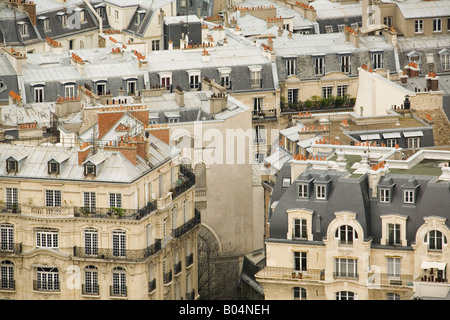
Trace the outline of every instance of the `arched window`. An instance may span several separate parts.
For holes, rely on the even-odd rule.
[[[5,251],[13,251],[14,249],[14,227],[12,224],[6,223],[0,225],[0,251],[4,252]]]
[[[14,290],[15,288],[14,275],[14,263],[8,260],[5,260],[0,263],[0,289],[10,290]]]
[[[435,230],[431,230],[425,235],[424,242],[429,244],[428,245],[428,249],[433,250],[442,250],[443,244],[446,244],[447,242],[445,235],[443,235],[441,231]]]
[[[339,291],[341,292],[336,292],[336,300],[355,300],[356,295],[355,294],[355,293],[348,291]]]
[[[202,163],[195,165],[194,173],[195,172],[196,189],[205,189],[206,187],[206,165]]]
[[[60,289],[59,273],[58,268],[48,267],[39,267],[37,269],[36,280],[34,288],[35,290],[44,291],[59,291]]]
[[[296,300],[306,300],[306,289],[301,287],[293,287],[293,299]]]
[[[98,276],[98,268],[92,265],[91,265],[84,267],[84,283],[82,289],[83,294],[94,295],[98,295],[99,293]]]
[[[112,233],[112,246],[113,256],[116,257],[125,257],[126,255],[126,232],[123,230],[114,230]]]
[[[127,296],[126,275],[126,271],[124,268],[120,267],[115,267],[112,272],[112,284],[110,292],[112,296]]]
[[[358,239],[358,235],[354,228],[348,225],[341,225],[336,229],[335,236],[339,241],[340,244],[352,244],[355,239]]]

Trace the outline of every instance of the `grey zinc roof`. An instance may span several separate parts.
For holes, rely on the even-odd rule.
[[[396,2],[398,7],[405,19],[419,18],[440,17],[450,16],[450,1],[446,0],[434,1],[426,1],[408,0],[403,3],[401,2]]]
[[[155,0],[151,1],[147,0],[106,0],[103,2],[110,4],[120,7],[130,7],[137,6],[141,8],[148,9],[158,9],[176,1],[177,0]]]

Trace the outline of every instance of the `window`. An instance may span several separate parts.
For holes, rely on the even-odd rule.
[[[186,199],[183,203],[183,222],[186,223],[188,221],[189,217],[189,213],[190,209],[189,207],[189,203]]]
[[[44,19],[43,22],[44,31],[50,31],[50,23],[48,18],[46,19]]]
[[[115,20],[118,20],[119,18],[119,11],[117,10],[115,10]]]
[[[400,295],[396,293],[390,292],[386,294],[386,299],[389,300],[400,300]]]
[[[413,190],[405,190],[403,191],[404,199],[404,203],[407,204],[414,204],[415,202],[414,195],[415,197],[415,191]]]
[[[265,137],[266,131],[264,126],[262,125],[256,125],[255,128],[255,134],[254,143],[258,144],[262,144],[266,142],[266,138]]]
[[[230,89],[231,87],[230,75],[228,74],[223,74],[225,75],[221,75],[221,86],[227,89]]]
[[[34,87],[34,102],[44,102],[44,87],[40,87],[42,86],[38,87]]]
[[[357,268],[357,259],[335,258],[334,275],[335,278],[343,277],[344,278],[356,278],[358,277]]]
[[[127,81],[127,95],[134,95],[136,92],[136,81]]]
[[[446,52],[448,53],[445,53],[440,56],[441,68],[445,71],[446,71],[450,70],[450,53]]]
[[[105,13],[104,8],[100,7],[95,9],[97,10],[96,11],[99,16],[103,19],[105,18]]]
[[[0,225],[0,251],[2,252],[9,251],[13,251],[14,249],[14,226],[11,224],[6,223]]]
[[[59,174],[59,163],[55,161],[49,161],[48,164],[48,173],[51,174]]]
[[[67,16],[66,14],[63,14],[59,15],[61,23],[62,26],[65,27],[67,26]]]
[[[261,70],[260,69],[258,70],[251,70],[251,88],[261,88],[262,86]]]
[[[387,227],[388,227],[387,230],[388,234],[387,235],[388,244],[391,245],[399,245],[401,244],[400,231],[400,224],[388,224]]]
[[[341,72],[346,73],[350,73],[350,55],[343,55],[341,56],[340,57],[340,66]]]
[[[6,208],[7,210],[11,210],[18,206],[18,189],[16,188],[5,188],[6,194]]]
[[[442,30],[442,19],[440,18],[436,18],[434,19],[433,20],[433,32],[441,32]]]
[[[314,66],[313,64],[314,70],[314,74],[317,75],[324,75],[325,71],[325,66],[324,61],[325,63],[325,58],[323,57],[315,57],[314,60]]]
[[[253,106],[254,106],[253,110],[253,114],[256,115],[261,113],[263,108],[263,103],[264,101],[262,97],[255,97],[257,98],[253,98]]]
[[[408,138],[407,142],[408,144],[408,148],[411,149],[416,149],[420,148],[420,137],[410,137],[412,138]]]
[[[304,288],[298,287],[294,287],[293,290],[293,299],[296,300],[306,300],[306,289]]]
[[[299,219],[295,218],[294,220],[293,237],[294,238],[303,239],[307,239],[307,223],[306,219]]]
[[[298,184],[298,197],[301,198],[308,198],[308,184]]]
[[[324,86],[326,87],[322,87],[322,97],[324,98],[328,98],[332,96],[332,91],[333,87],[331,86]]]
[[[338,30],[338,32],[344,32],[345,28],[345,24],[339,24],[338,26],[337,24]]]
[[[373,69],[376,69],[383,68],[383,53],[372,53],[372,65]]]
[[[163,196],[164,186],[164,177],[162,172],[159,176],[159,184],[158,182],[159,188],[159,196],[157,197],[161,197]]]
[[[187,4],[187,0],[180,0],[180,8],[186,8]]]
[[[343,98],[347,95],[348,87],[348,85],[338,85],[337,88],[337,96]]]
[[[67,98],[74,97],[75,93],[75,86],[73,85],[66,85],[65,88],[65,97]]]
[[[61,191],[59,190],[46,190],[45,193],[45,203],[47,207],[61,207]]]
[[[390,203],[390,191],[392,190],[388,189],[380,188],[380,202],[383,203]]]
[[[193,89],[198,89],[199,87],[199,75],[190,75],[189,78],[190,88]]]
[[[23,23],[18,25],[20,26],[19,29],[20,31],[22,36],[27,36],[29,35],[28,30],[28,25],[27,23]]]
[[[97,95],[102,95],[106,94],[106,83],[104,82],[98,82],[100,83],[96,83],[96,89]]]
[[[13,262],[6,260],[5,260],[0,263],[0,289],[9,290],[14,290],[15,288],[14,273],[14,266]]]
[[[383,23],[389,27],[391,27],[393,24],[393,20],[392,16],[387,16],[383,18]]]
[[[98,254],[98,232],[96,229],[90,228],[84,230],[84,245],[85,255],[92,256],[97,256]]]
[[[155,51],[160,50],[160,40],[152,40],[152,51]]]
[[[87,210],[92,213],[95,212],[96,208],[96,193],[94,192],[83,192],[83,205],[85,210]]]
[[[296,75],[296,60],[294,59],[287,59],[285,60],[285,64],[286,72],[287,76]]]
[[[99,293],[98,276],[98,271],[97,267],[91,265],[84,267],[84,282],[83,291],[82,289],[83,294],[96,295],[100,294]]]
[[[333,26],[331,25],[326,25],[325,28],[325,33],[333,33],[334,29],[333,31]]]
[[[141,15],[140,13],[136,13],[135,20],[135,24],[138,25],[141,23]]]
[[[305,252],[294,252],[294,271],[306,271],[307,269],[307,253]]]
[[[38,248],[42,248],[57,249],[58,247],[58,230],[48,229],[41,229],[36,231],[36,247]]]
[[[401,260],[400,258],[392,257],[388,257],[387,260],[387,270],[388,276],[393,277],[400,277],[401,273],[401,268],[400,270],[401,264]]]
[[[339,241],[340,244],[352,244],[354,239],[355,240],[359,238],[358,237],[357,233],[354,229],[354,228],[348,225],[341,225],[336,229],[335,236]]]
[[[288,89],[288,103],[297,103],[298,101],[298,93],[299,89]]]
[[[172,215],[171,219],[172,225],[172,229],[175,229],[177,226],[177,209],[175,206],[172,210]]]
[[[392,148],[396,146],[397,142],[397,139],[387,139],[386,143],[387,147],[388,147]]]
[[[7,160],[6,164],[7,168],[7,171],[10,172],[17,172],[18,170],[18,162],[16,160],[12,159],[8,160]]]
[[[417,19],[419,20],[415,20],[415,33],[423,33],[423,20],[421,19]]]
[[[85,168],[85,173],[86,177],[88,175],[94,175],[95,177],[96,173],[96,166],[92,164],[88,164],[90,163],[86,164],[85,163],[84,170]]]
[[[356,295],[352,292],[348,291],[339,291],[341,292],[336,292],[336,300],[355,300]]]
[[[84,10],[80,10],[79,13],[80,18],[80,22],[86,22],[85,16],[85,12]]]
[[[113,269],[112,278],[112,282],[111,295],[114,296],[127,296],[126,277],[126,270],[121,267],[117,267]]]
[[[38,268],[37,269],[37,276],[36,281],[35,290],[44,291],[59,291],[60,289],[59,276],[58,268],[40,267]]]
[[[326,199],[326,186],[324,185],[316,185],[316,199],[320,199],[321,200]]]
[[[125,231],[121,230],[114,230],[112,233],[112,248],[113,256],[116,257],[125,257],[126,255],[126,235]]]
[[[428,249],[433,250],[441,251],[444,244],[448,243],[446,238],[442,233],[442,232],[437,230],[433,230],[429,232],[428,232],[424,240],[425,243],[428,243]]]
[[[110,200],[110,207],[122,208],[122,201],[121,194],[115,193],[111,193],[109,194]]]

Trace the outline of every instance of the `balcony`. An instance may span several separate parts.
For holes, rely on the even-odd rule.
[[[168,272],[163,274],[163,281],[164,285],[167,285],[171,283],[172,281],[172,270],[171,270]]]
[[[343,279],[354,280],[358,280],[359,276],[358,273],[346,272],[333,272],[333,278],[336,279]]]
[[[0,203],[0,212],[3,213],[20,213],[21,211],[21,205],[18,203]]]
[[[403,274],[399,275],[395,275],[383,273],[379,274],[376,273],[370,276],[371,284],[372,285],[394,286],[412,286],[413,276],[414,275],[405,275]]]
[[[113,297],[127,297],[127,286],[123,286],[111,285],[110,288],[110,296]]]
[[[188,190],[195,185],[195,175],[188,167],[181,165],[180,164],[180,169],[179,182],[177,182],[177,186],[172,190],[172,199],[174,199],[180,195]]]
[[[174,264],[174,275],[176,276],[180,274],[182,270],[182,262],[180,261]]]
[[[26,215],[36,216],[59,217],[69,217],[74,215],[73,207],[63,206],[57,207],[56,205],[55,207],[37,206],[35,205],[22,203],[20,207],[21,208],[20,213]]]
[[[0,256],[3,255],[14,254],[18,254],[22,253],[22,243],[11,243],[5,242],[7,243],[1,243],[0,248]]]
[[[193,288],[193,290],[186,293],[186,300],[195,300],[195,291]]]
[[[156,239],[155,243],[148,247],[144,249],[131,250],[127,249],[121,250],[115,249],[97,248],[73,247],[73,256],[79,258],[115,260],[121,260],[140,261],[145,259],[155,254],[161,250],[161,239]]]
[[[85,295],[99,296],[99,286],[97,285],[88,285],[82,284],[82,294]]]
[[[264,120],[272,120],[277,119],[277,110],[275,109],[270,109],[266,110],[254,110],[252,113],[252,119],[253,121]]]
[[[0,290],[15,291],[15,280],[2,279],[2,281],[0,283]]]
[[[193,218],[189,220],[181,226],[175,229],[173,229],[172,235],[174,238],[178,238],[182,236],[188,232],[201,223],[201,215],[199,210],[195,208],[195,210],[194,208],[195,214]]]
[[[73,207],[73,214],[75,217],[96,218],[118,219],[139,220],[143,218],[153,212],[157,210],[157,200],[153,200],[155,201],[148,202],[145,207],[138,209],[110,208],[93,208],[77,207]]]
[[[60,290],[60,282],[58,281],[41,281],[33,280],[33,290],[36,291],[55,292],[59,292]]]
[[[274,279],[278,280],[295,281],[309,280],[318,281],[323,281],[324,279],[323,274],[323,270],[317,269],[309,269],[305,271],[296,271],[291,268],[285,267],[275,267],[269,266],[271,267],[266,267],[256,273],[255,277],[259,278]]]
[[[192,265],[193,263],[193,261],[194,257],[192,252],[190,255],[186,256],[186,268]]]
[[[148,284],[148,292],[151,293],[155,290],[156,290],[156,279],[152,279]]]

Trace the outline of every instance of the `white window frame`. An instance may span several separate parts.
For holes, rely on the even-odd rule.
[[[308,198],[309,196],[309,185],[305,183],[302,183],[298,184],[298,197],[304,199]]]
[[[97,295],[99,294],[98,277],[98,268],[94,266],[90,265],[84,268],[84,289],[83,293],[86,294],[92,294]]]
[[[6,208],[10,210],[14,205],[18,205],[18,189],[16,188],[5,187],[5,202]]]
[[[424,24],[423,23],[423,19],[416,19],[414,23],[415,25],[415,33],[423,33],[423,28]]]
[[[394,148],[397,143],[397,139],[387,139],[386,144],[387,147]]]
[[[287,90],[288,96],[288,103],[297,103],[298,101],[298,88],[291,88]]]
[[[61,190],[45,190],[45,206],[48,207],[61,207],[62,199],[62,194]]]
[[[65,85],[64,88],[65,97],[68,98],[74,97],[75,95],[75,85]]]
[[[384,67],[383,54],[382,52],[375,52],[371,54],[372,58],[372,67],[375,71],[375,69],[379,69]]]
[[[387,241],[387,245],[401,245],[402,240],[401,237],[401,225],[397,223],[388,223],[386,227],[387,235],[386,234]]]
[[[36,276],[37,282],[36,289],[42,291],[60,291],[59,272],[57,268],[39,267],[38,267],[36,271]]]
[[[113,230],[112,233],[112,255],[115,257],[126,257],[126,231],[122,230]]]
[[[314,74],[317,76],[326,74],[325,73],[325,57],[321,56],[322,57],[313,57],[313,60]]]
[[[408,149],[419,149],[420,147],[420,137],[409,137],[407,141],[408,145]]]
[[[346,73],[350,73],[351,71],[351,56],[349,55],[341,55],[339,61],[340,59],[340,68],[341,72]]]
[[[3,223],[1,224],[0,225],[0,251],[2,252],[9,251],[13,251],[14,249],[14,225],[9,223]]]
[[[111,294],[114,296],[125,296],[127,295],[126,276],[126,270],[121,267],[117,267],[113,269],[112,274],[112,287]]]
[[[4,260],[0,262],[0,289],[6,289],[13,290],[15,289],[14,272],[14,263],[8,260]]]
[[[348,85],[337,85],[337,92],[336,96],[344,98],[347,94],[348,90]]]
[[[380,203],[390,203],[391,199],[391,189],[389,188],[380,188],[380,194],[379,199]]]
[[[33,94],[34,100],[34,102],[44,102],[45,100],[45,87],[43,86],[35,86],[34,88],[33,86],[33,90],[34,96]]]
[[[349,291],[338,291],[340,292],[336,292],[336,300],[356,300],[357,295],[353,292]]]
[[[345,224],[339,226],[336,230],[335,234],[335,238],[339,240],[339,244],[351,245],[354,241],[358,239],[358,235],[356,231],[352,226]]]
[[[98,254],[98,230],[93,228],[88,228],[83,231],[84,240],[84,250],[85,255],[92,256],[97,256]]]
[[[450,53],[448,52],[446,52],[442,54],[441,53],[440,58],[441,68],[445,71],[449,71],[450,69]]]
[[[158,38],[158,40],[152,40],[151,45],[152,43],[152,51],[157,51],[161,50],[161,42]]]
[[[414,204],[415,202],[415,190],[403,190],[403,199],[405,204]]]
[[[401,276],[401,258],[397,257],[387,257],[387,271],[388,277],[395,277],[397,278]]]
[[[315,191],[316,199],[321,200],[325,200],[326,198],[326,190],[327,186],[322,184],[317,184],[319,185],[315,185]]]
[[[118,193],[109,193],[109,201],[110,207],[122,208],[122,194]]]
[[[42,230],[38,229],[40,230],[36,230],[36,248],[57,249],[58,249],[59,245],[59,243],[58,230],[46,230],[42,229]]]
[[[307,271],[307,252],[305,251],[294,251],[293,254],[293,270],[297,272],[303,272]]]
[[[307,224],[307,220],[303,218],[293,218],[293,230],[292,235],[293,239],[300,239],[307,240],[308,235]]]
[[[91,212],[95,212],[96,208],[96,193],[94,192],[83,192],[83,207]]]
[[[332,96],[333,86],[323,86],[322,89],[322,98],[330,98]]]
[[[356,278],[358,275],[358,260],[354,258],[335,258],[334,261],[334,276],[338,278],[342,277],[345,278]]]
[[[253,100],[253,113],[254,115],[258,114],[263,111],[264,103],[264,98],[262,97],[254,97]]]
[[[127,90],[126,93],[127,95],[134,94],[132,95],[136,94],[137,88],[137,81],[135,80],[127,80],[126,82],[126,86]],[[135,90],[132,90],[133,89]]]
[[[297,73],[296,63],[296,59],[292,58],[290,58],[285,60],[285,68],[287,77],[291,76],[292,75],[296,75]]]
[[[434,18],[433,21],[433,32],[442,32],[442,19],[440,18]]]
[[[293,300],[307,300],[306,289],[302,287],[293,287]]]

